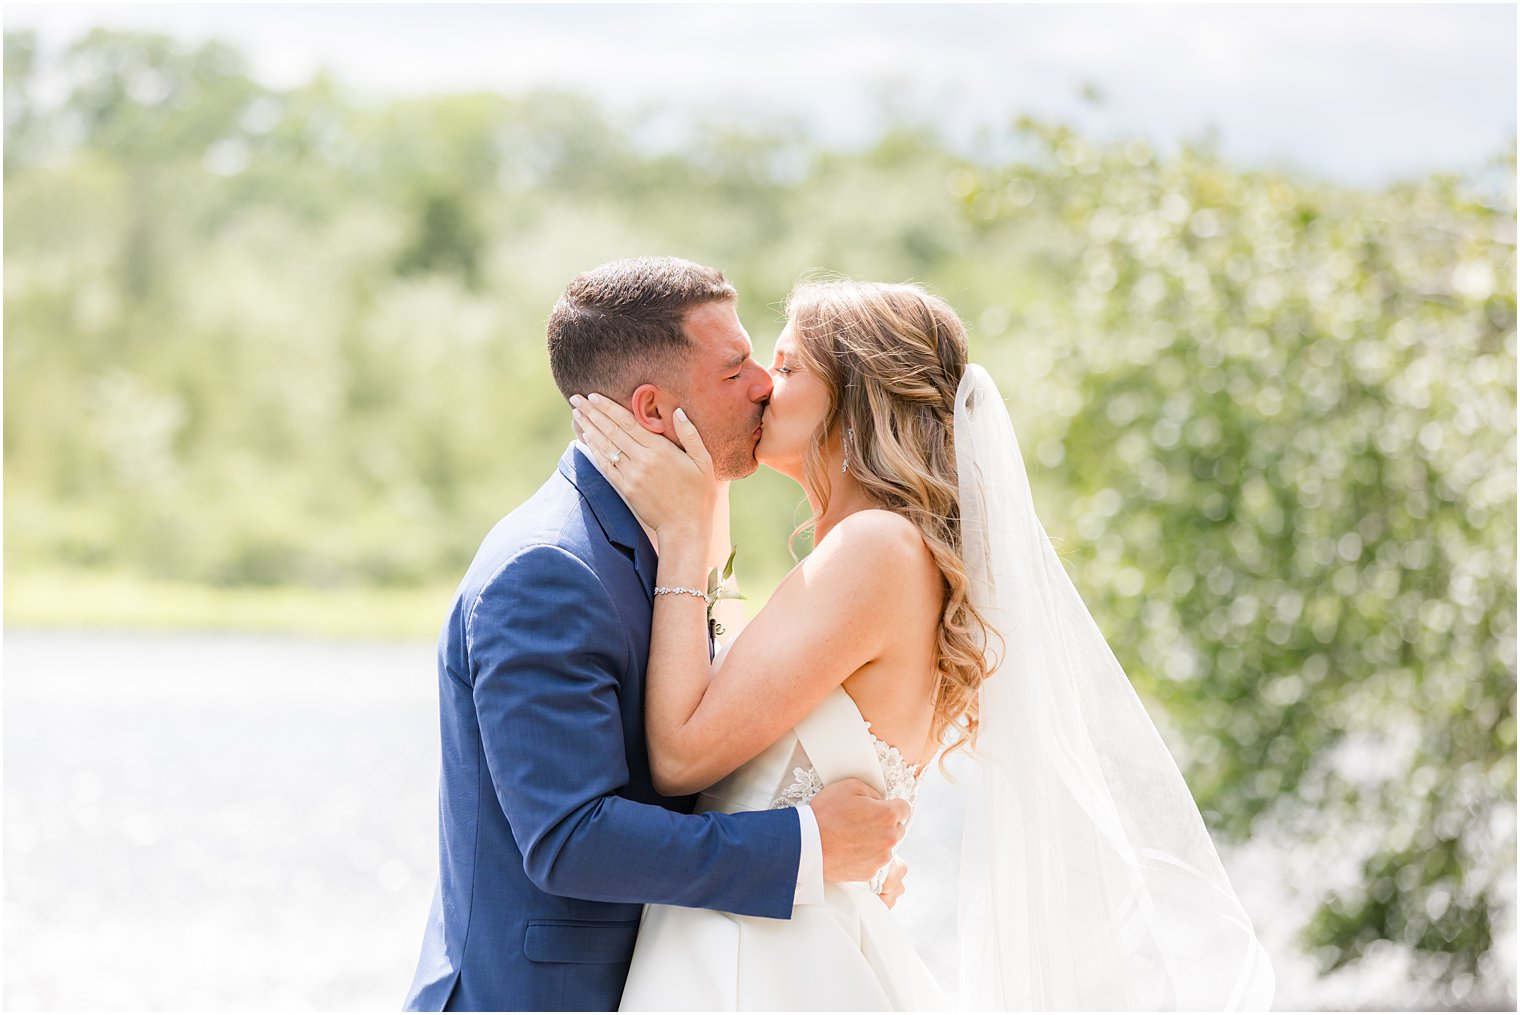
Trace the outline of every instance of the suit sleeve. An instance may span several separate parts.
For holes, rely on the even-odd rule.
[[[614,604],[598,577],[584,562],[562,548],[544,545],[528,548],[503,566],[479,594],[465,621],[481,740],[491,780],[533,883],[549,893],[597,901],[670,904],[776,918],[790,917],[800,857],[799,819],[793,809],[735,814],[686,815],[617,796],[628,781],[618,675],[627,670],[629,647]]]

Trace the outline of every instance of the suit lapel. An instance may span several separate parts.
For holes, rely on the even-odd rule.
[[[609,541],[629,551],[646,594],[652,598],[657,567],[657,556],[641,525],[620,495],[579,448],[572,442],[559,461],[558,470],[577,490],[589,506]]]

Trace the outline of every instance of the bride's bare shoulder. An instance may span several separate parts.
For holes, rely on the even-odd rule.
[[[843,560],[866,566],[872,570],[900,574],[902,568],[917,568],[932,564],[932,558],[918,528],[905,516],[886,509],[872,508],[857,511],[842,519],[819,545],[817,554],[821,563]]]

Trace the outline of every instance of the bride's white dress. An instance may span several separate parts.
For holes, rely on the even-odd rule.
[[[620,1010],[929,1010],[949,1008],[948,1000],[889,911],[867,883],[827,884],[824,904],[795,906],[791,920],[777,920],[663,905],[646,906]],[[847,692],[837,687],[787,735],[700,796],[698,811],[740,812],[803,804],[827,784],[856,777],[887,797],[915,802],[919,779],[897,750],[875,737]]]
[[[986,644],[990,671],[978,692],[979,740],[967,784],[957,914],[961,956],[957,1001],[967,1009],[1056,1011],[1269,1010],[1273,994],[1272,965],[1222,865],[1182,774],[1057,556],[1036,513],[1023,459],[1003,397],[984,368],[971,364],[957,390],[954,427],[961,528],[969,596],[994,635]],[[794,907],[791,921],[748,918],[701,910],[648,906],[621,1005],[625,1009],[905,1010],[947,1008],[946,999],[894,920],[868,885],[827,885],[825,905]],[[848,695],[838,688],[787,736],[703,795],[705,810],[741,811],[801,803],[827,783],[854,776],[886,795],[914,800],[918,784],[899,755],[872,735]]]

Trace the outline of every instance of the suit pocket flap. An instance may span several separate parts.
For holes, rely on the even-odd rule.
[[[575,921],[532,921],[527,925],[524,943],[524,953],[531,961],[594,964],[628,961],[631,955],[639,926],[638,921],[610,923]]]

